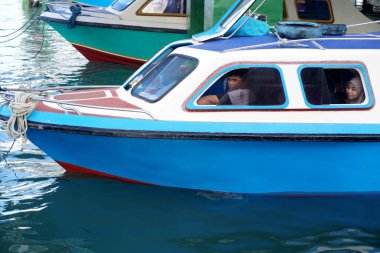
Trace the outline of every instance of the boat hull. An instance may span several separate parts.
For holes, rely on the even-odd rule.
[[[55,22],[51,20],[46,22],[63,36],[69,42],[85,57],[90,61],[101,62],[109,62],[121,64],[134,65],[138,66],[144,63],[163,47],[174,41],[189,38],[186,33],[165,32],[144,30],[135,30],[124,28],[101,27],[97,26],[78,24],[72,29],[68,29],[66,23]]]
[[[308,141],[290,137],[278,140],[262,138],[252,139],[220,137],[214,138],[200,137],[195,134],[188,137],[172,138],[158,134],[154,137],[143,137],[146,133],[137,135],[133,132],[106,136],[89,131],[80,133],[59,131],[33,128],[28,131],[28,136],[31,141],[68,170],[78,172],[95,174],[134,182],[180,188],[240,193],[267,194],[339,194],[380,193],[380,171],[378,166],[380,158],[377,154],[380,150],[380,141],[335,141],[326,139],[322,142],[312,138]]]

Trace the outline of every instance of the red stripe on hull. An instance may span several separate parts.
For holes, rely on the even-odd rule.
[[[109,174],[104,173],[92,170],[78,166],[63,162],[57,161],[56,161],[58,164],[66,170],[71,172],[78,173],[89,174],[104,177],[116,179],[124,181],[131,183],[149,185],[154,185],[147,183],[138,181],[111,175]]]
[[[90,61],[95,62],[110,62],[120,64],[138,66],[144,65],[143,64],[147,61],[127,57],[119,55],[113,54],[98,50],[78,45],[79,44],[72,44],[80,53]]]

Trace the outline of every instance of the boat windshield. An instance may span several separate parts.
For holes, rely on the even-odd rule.
[[[132,90],[132,95],[139,97],[149,102],[155,102],[162,98],[166,94],[194,70],[198,64],[198,60],[188,57],[180,55],[170,55],[162,61],[150,71],[147,75],[142,78],[140,82],[136,84]]]
[[[113,2],[112,7],[114,10],[121,11],[125,10],[134,0],[115,0],[117,1]]]
[[[232,22],[232,20],[236,19],[238,15],[240,18],[242,9],[246,8],[246,5],[252,0],[243,0],[238,4],[236,6],[231,12],[223,21],[220,25],[220,27],[225,28],[227,27],[225,26]]]

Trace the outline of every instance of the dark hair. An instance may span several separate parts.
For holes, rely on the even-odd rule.
[[[234,70],[228,73],[228,76],[237,76],[242,77],[249,71],[246,69],[238,69]]]

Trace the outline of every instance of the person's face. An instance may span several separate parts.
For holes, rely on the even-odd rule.
[[[356,99],[357,95],[357,90],[354,84],[350,83],[349,82],[346,88],[346,91],[347,99],[351,100]]]
[[[231,76],[227,78],[229,88],[232,89],[236,88],[238,85],[241,79],[239,76]]]

